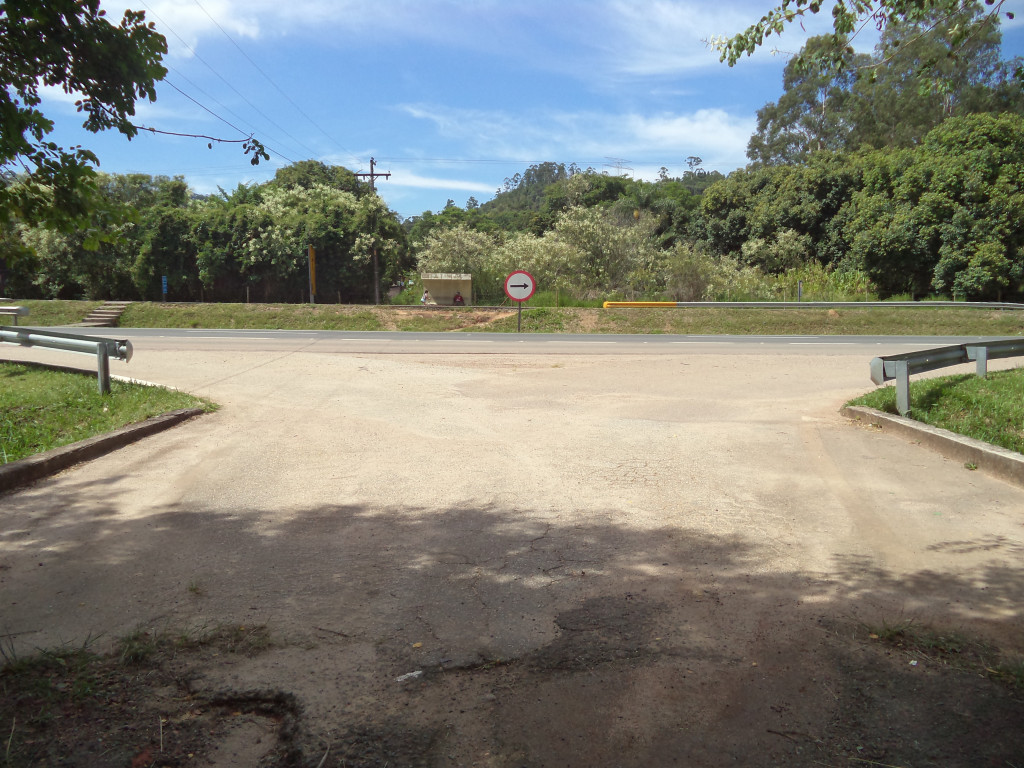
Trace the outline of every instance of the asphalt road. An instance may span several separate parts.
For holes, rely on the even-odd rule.
[[[82,334],[149,342],[154,350],[176,345],[194,346],[212,340],[233,340],[266,349],[315,341],[336,350],[392,353],[409,351],[438,352],[461,352],[551,354],[587,352],[599,354],[685,354],[692,345],[712,345],[737,352],[751,348],[792,351],[794,347],[813,346],[848,350],[852,346],[862,347],[866,354],[875,355],[979,340],[983,337],[895,336],[819,336],[815,335],[743,336],[656,334],[640,335],[592,334],[516,334],[473,332],[422,332],[279,330],[183,329],[87,329],[68,327],[61,330]]]

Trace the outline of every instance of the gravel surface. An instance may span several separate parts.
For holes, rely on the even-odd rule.
[[[221,403],[223,409],[17,492],[0,495],[0,633],[13,654],[97,637],[100,650],[139,628],[155,633],[213,626],[264,627],[275,642],[254,655],[202,654],[179,676],[193,695],[288,700],[288,734],[265,736],[283,716],[268,704],[240,730],[218,731],[191,765],[297,764],[350,766],[847,765],[851,759],[947,766],[993,764],[1024,754],[1020,696],[1003,686],[907,648],[878,644],[876,629],[909,622],[966,633],[1004,656],[1020,653],[1024,490],[962,467],[910,442],[849,422],[837,413],[844,401],[867,389],[867,347],[809,350],[712,345],[683,354],[343,354],[321,341],[290,352],[212,340],[198,349],[137,342],[131,375],[195,392]],[[178,707],[165,695],[149,708]]]

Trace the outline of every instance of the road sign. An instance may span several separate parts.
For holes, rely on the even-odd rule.
[[[531,274],[523,270],[517,270],[509,275],[505,281],[504,288],[505,292],[509,299],[518,302],[523,302],[531,298],[536,289],[536,282]]]

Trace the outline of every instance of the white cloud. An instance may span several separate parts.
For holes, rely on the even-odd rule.
[[[559,159],[584,165],[598,163],[610,157],[669,165],[689,155],[701,155],[708,167],[726,171],[745,165],[746,144],[756,127],[755,117],[740,117],[719,109],[701,109],[686,113],[641,114],[637,113],[561,112],[518,114],[410,105],[403,108],[410,116],[433,123],[444,139],[457,141],[477,158],[519,160],[524,158]]]
[[[38,92],[40,96],[45,102],[73,106],[81,98],[81,94],[77,92],[68,93],[60,86],[46,85],[39,81]]]
[[[198,0],[106,0],[103,4],[109,15],[118,19],[127,7],[146,11],[147,17],[167,39],[171,56],[189,57],[199,47],[202,37],[222,37],[221,28],[233,37],[254,40],[272,36],[329,32],[333,36],[371,35],[441,40],[454,44],[461,40],[471,42],[474,36],[458,34],[458,27],[475,26],[475,21],[503,11],[505,6],[492,0],[468,4],[455,0],[382,0],[372,3],[355,0]]]
[[[422,176],[404,170],[401,174],[397,174],[388,182],[388,186],[395,186],[425,189],[443,189],[485,193],[493,193],[495,185],[466,180],[456,180],[444,178]]]
[[[636,148],[651,146],[672,151],[699,154],[710,162],[729,162],[742,161],[748,140],[756,128],[756,120],[752,118],[739,118],[718,109],[702,109],[687,115],[661,115],[653,116],[629,115],[624,120],[627,136],[631,135],[636,143]],[[696,146],[699,152],[689,151]]]
[[[611,22],[608,26],[617,33],[605,43],[608,60],[620,73],[639,76],[672,74],[718,64],[719,56],[704,42],[714,36],[738,32],[750,24],[750,14],[726,4],[660,1],[651,3],[639,3],[626,0],[612,0],[608,6]]]
[[[607,11],[609,35],[604,47],[608,66],[619,74],[639,77],[672,75],[709,67],[722,66],[718,52],[712,50],[708,43],[714,38],[731,37],[755,23],[776,4],[778,0],[748,0],[744,2],[704,2],[665,0],[642,2],[635,0],[608,0]],[[831,15],[827,6],[817,14],[809,14],[788,26],[782,36],[771,35],[750,59],[759,63],[770,63],[773,51],[794,53],[800,49],[809,37],[831,31]]]
[[[531,60],[534,65],[576,69],[580,75],[593,74],[594,67],[635,76],[676,73],[718,64],[718,56],[701,41],[713,36],[736,33],[758,19],[776,0],[747,0],[741,3],[709,3],[696,0],[571,0],[565,5],[542,0],[521,0],[513,5],[495,0],[381,0],[371,3],[360,0],[134,0],[105,0],[102,4],[114,21],[129,7],[147,11],[147,16],[168,39],[171,57],[189,57],[205,37],[222,37],[221,29],[241,41],[291,34],[369,35],[380,38],[434,41],[455,49],[485,50]],[[535,39],[549,37],[565,41],[561,59],[534,46]]]

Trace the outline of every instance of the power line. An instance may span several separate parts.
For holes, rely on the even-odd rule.
[[[222,102],[215,96],[209,93],[191,79],[186,75],[173,67],[167,68],[201,94],[216,104],[222,109],[239,121],[245,123],[245,118],[240,115]]]
[[[317,153],[292,135],[284,128],[279,125],[243,94],[200,55],[165,21],[143,0],[139,0],[152,14],[190,53],[226,85],[258,114],[297,145],[314,157]],[[219,105],[226,110],[231,111],[218,101]],[[214,97],[208,95],[212,100],[217,101]],[[199,87],[192,83],[193,87]],[[180,89],[175,89],[182,93]]]
[[[204,105],[196,99],[178,87],[168,80],[164,78],[164,82],[183,96],[207,112],[214,117],[245,136],[252,138],[252,133],[248,134],[244,131],[235,125]],[[272,148],[267,145],[263,145],[291,163],[295,162],[279,151]]]
[[[194,0],[194,2],[241,54],[305,119],[347,155],[352,159],[358,161],[354,153],[343,146],[333,137],[329,134],[316,122],[281,88],[277,84],[247,53],[239,44],[207,10],[198,0]]]

